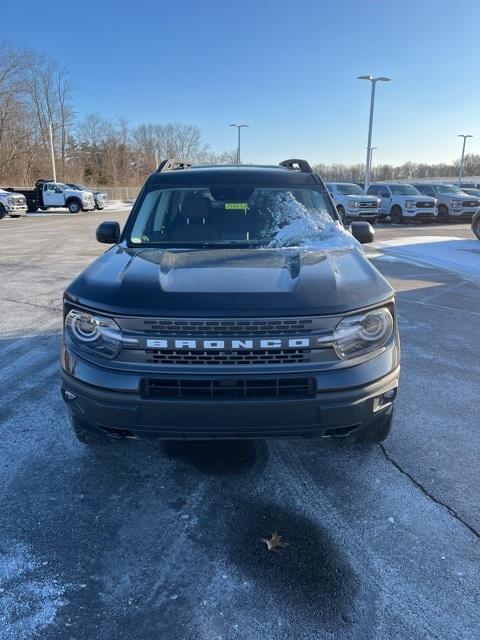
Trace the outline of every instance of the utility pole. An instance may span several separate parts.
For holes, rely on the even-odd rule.
[[[378,81],[389,82],[390,78],[382,76],[374,78],[370,75],[366,76],[359,76],[358,79],[371,81],[371,92],[370,107],[369,122],[368,135],[367,150],[364,185],[364,191],[366,192],[368,188],[370,179],[371,157],[371,141],[372,137],[373,121],[375,97],[376,84]]]
[[[463,138],[463,142],[461,160],[459,174],[459,185],[461,188],[461,183],[463,175],[464,163],[465,148],[466,144],[466,139],[469,138],[473,137],[472,135],[468,134],[459,134],[458,137],[462,137]]]
[[[53,180],[55,183],[57,182],[56,175],[55,159],[53,141],[53,130],[52,123],[50,120],[49,125],[49,134],[50,144],[51,160],[53,176]]]
[[[251,125],[245,124],[233,123],[235,124],[230,124],[229,126],[238,128],[237,129],[237,164],[241,164],[241,129],[244,127],[248,127]]]

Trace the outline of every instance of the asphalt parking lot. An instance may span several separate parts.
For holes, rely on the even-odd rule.
[[[0,377],[3,383],[0,404],[0,632],[1,640],[114,640],[346,639],[477,638],[480,621],[479,535],[480,525],[478,460],[480,455],[479,384],[480,256],[478,278],[405,258],[378,246],[367,249],[371,259],[397,290],[402,346],[402,373],[394,430],[383,446],[363,446],[324,441],[280,441],[225,443],[118,443],[91,451],[74,441],[59,392],[59,355],[62,291],[71,279],[105,248],[95,242],[94,228],[108,216],[102,212],[83,215],[47,215],[0,221]],[[469,240],[473,237],[468,225],[394,227],[380,224],[376,239],[387,242],[410,235],[442,235]],[[261,540],[277,530],[290,545],[277,553],[269,553]],[[108,213],[109,219],[125,220],[126,212]],[[467,250],[475,261],[475,247]]]

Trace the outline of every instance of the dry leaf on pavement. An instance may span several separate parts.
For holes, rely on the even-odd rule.
[[[282,537],[275,531],[270,538],[262,538],[262,540],[267,546],[268,551],[278,551],[280,548],[288,546],[289,543],[282,541]]]

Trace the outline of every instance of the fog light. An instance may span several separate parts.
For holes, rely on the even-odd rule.
[[[68,400],[74,400],[76,399],[76,395],[71,392],[67,390],[64,390],[63,393],[65,399]]]
[[[393,400],[395,398],[396,394],[396,389],[392,389],[390,390],[389,390],[383,394],[383,399],[388,402]]]

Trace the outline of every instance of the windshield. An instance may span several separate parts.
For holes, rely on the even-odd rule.
[[[230,188],[221,185],[191,189],[155,189],[145,194],[135,216],[127,225],[126,240],[132,246],[164,245],[181,247],[194,245],[209,246],[299,246],[306,241],[321,241],[343,234],[351,239],[350,234],[344,233],[329,212],[327,204],[321,191],[307,188],[290,190],[283,188],[257,187],[248,185],[239,185]]]
[[[390,185],[390,189],[394,195],[418,195],[421,193],[414,186],[405,184],[406,185]]]
[[[84,186],[79,184],[69,183],[68,182],[67,186],[75,190],[80,190],[85,191],[88,189]]]
[[[343,195],[364,195],[363,191],[358,185],[352,184],[337,184],[336,186],[339,193]]]
[[[436,191],[440,193],[449,194],[460,194],[464,193],[460,188],[454,185],[450,185],[446,184],[447,185],[439,185],[435,186]]]

